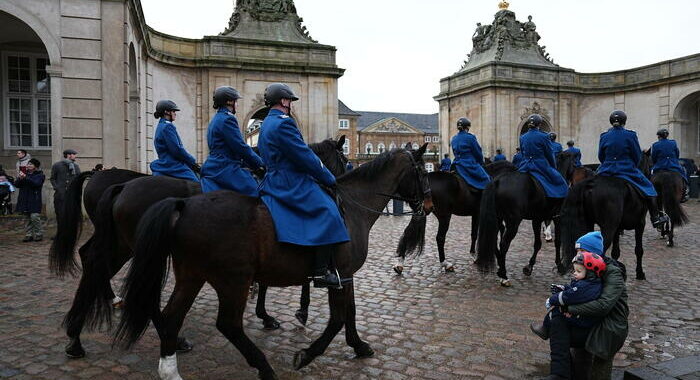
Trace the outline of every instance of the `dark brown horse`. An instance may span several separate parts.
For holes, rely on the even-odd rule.
[[[188,197],[202,193],[198,183],[164,176],[141,176],[125,183],[119,183],[105,189],[97,205],[89,204],[95,229],[88,243],[81,247],[83,270],[80,283],[71,308],[63,321],[70,341],[66,348],[66,354],[70,357],[81,357],[86,355],[79,338],[85,324],[91,329],[111,319],[111,308],[104,308],[104,302],[98,302],[98,298],[110,299],[114,297],[110,284],[110,280],[132,256],[134,232],[136,226],[144,211],[157,202],[168,197]],[[310,146],[332,172],[337,175],[345,171],[346,159],[342,153],[343,137],[337,142],[331,139]],[[257,315],[262,319],[266,327],[279,327],[279,323],[267,314],[264,307],[265,298],[263,289],[258,297]],[[61,259],[59,266],[67,267],[66,261],[73,260],[72,255],[56,256]],[[181,339],[178,344],[185,351],[190,344]],[[99,187],[90,187],[90,194],[99,192]],[[308,300],[308,289],[305,293]],[[88,192],[86,186],[86,201]]]
[[[682,226],[690,221],[681,204],[684,188],[684,180],[679,173],[671,171],[662,170],[660,171],[655,171],[651,177],[651,180],[657,193],[657,201],[658,209],[668,214],[669,220],[662,228],[662,237],[667,238],[667,246],[674,247],[674,228],[677,226]]]
[[[306,284],[313,268],[313,255],[308,254],[308,247],[277,243],[271,216],[261,200],[226,191],[218,191],[185,199],[169,198],[155,204],[143,215],[137,227],[133,262],[125,282],[125,305],[116,338],[131,347],[141,336],[151,320],[156,321],[161,342],[159,373],[163,378],[178,378],[175,351],[177,334],[190,307],[205,282],[213,286],[219,298],[219,310],[216,326],[258,372],[261,379],[277,379],[265,356],[245,334],[243,327],[243,316],[250,286],[253,281],[269,286],[290,286]],[[346,204],[344,218],[351,240],[341,246],[335,258],[337,267],[343,278],[352,277],[363,265],[367,256],[369,232],[387,202],[387,194],[395,194],[411,200],[414,205],[423,201],[426,209],[432,208],[422,156],[427,144],[414,153],[398,148],[382,154],[374,160],[338,178],[338,192]],[[375,352],[359,337],[355,324],[354,284],[350,282],[341,289],[329,289],[330,318],[324,334],[308,348],[295,354],[294,365],[298,370],[324,352],[335,335],[344,327],[347,342],[359,357],[371,356]],[[175,288],[164,310],[160,312],[160,297],[170,257],[175,275]],[[409,176],[413,181],[402,181]]]

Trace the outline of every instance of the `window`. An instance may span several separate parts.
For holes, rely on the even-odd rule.
[[[439,136],[433,136],[432,138],[432,142],[435,143],[437,143],[439,140]]]
[[[396,149],[397,146],[396,146],[395,142],[392,141],[389,146],[390,151],[391,150]]]
[[[382,144],[381,142],[377,145],[378,153],[382,154],[385,150],[385,146],[383,142]]]
[[[347,119],[340,119],[339,122],[339,129],[348,129],[349,127],[349,120]]]
[[[432,163],[425,163],[425,168],[427,172],[433,172],[434,170],[434,164]]]
[[[373,146],[372,144],[368,142],[365,146],[366,155],[367,154],[372,154],[373,152]]]
[[[343,147],[343,154],[347,156],[350,152],[350,146],[349,139],[346,138]]]
[[[424,142],[429,142],[427,143],[431,142],[431,137],[429,136],[425,136]]]
[[[2,61],[4,84],[2,91],[6,100],[4,107],[6,136],[5,141],[6,148],[20,148],[47,149],[51,147],[51,119],[50,80],[45,69],[49,62],[47,58],[35,55],[15,53],[3,54]]]

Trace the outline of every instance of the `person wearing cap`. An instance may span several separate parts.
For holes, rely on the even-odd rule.
[[[45,181],[45,175],[40,169],[41,164],[39,160],[33,158],[28,161],[25,172],[20,171],[14,184],[19,190],[19,194],[17,200],[16,212],[25,214],[26,218],[25,237],[22,242],[40,241],[43,239],[43,231],[41,223],[40,215],[42,207],[42,188]]]
[[[244,169],[243,164],[255,172],[260,179],[265,173],[263,161],[244,140],[235,114],[238,100],[242,97],[237,90],[229,86],[222,86],[215,89],[213,96],[213,108],[218,110],[208,125],[207,136],[207,141],[209,148],[209,155],[201,170],[202,180],[201,178],[202,191],[206,193],[219,190],[230,190],[253,197],[258,197],[258,184],[249,171]]]
[[[512,164],[517,168],[523,160],[523,155],[521,151],[520,147],[516,147],[516,152],[512,158]]]
[[[154,115],[159,120],[154,137],[154,145],[158,158],[150,163],[150,168],[154,176],[162,175],[182,179],[199,182],[199,179],[195,173],[200,173],[200,168],[193,156],[189,154],[183,145],[174,123],[177,115],[176,112],[180,111],[175,102],[168,100],[161,100],[157,103]]]
[[[53,164],[51,170],[50,181],[54,191],[54,208],[57,220],[59,220],[62,214],[65,194],[71,181],[80,174],[80,167],[76,162],[76,158],[78,153],[75,149],[65,149],[63,152],[63,159]]]
[[[564,178],[556,168],[556,162],[550,135],[538,129],[545,122],[540,114],[532,114],[527,118],[526,123],[528,131],[520,136],[520,146],[523,156],[522,162],[518,166],[518,171],[530,174],[542,187],[547,198],[561,199],[565,198],[568,192],[568,184]]]
[[[685,184],[682,202],[687,202],[689,195],[689,177],[684,167],[680,163],[680,153],[676,141],[672,139],[668,139],[669,133],[668,129],[662,128],[657,131],[658,141],[653,144],[651,148],[651,157],[653,165],[652,169],[652,173],[665,170],[679,173],[682,177]]]
[[[575,147],[575,143],[574,140],[569,140],[567,143],[568,148],[564,151],[570,154],[574,157],[574,167],[579,168],[577,167],[582,167],[581,158],[582,157],[580,149]]]
[[[350,240],[344,221],[334,200],[320,185],[324,186],[331,193],[335,191],[336,180],[314,152],[306,144],[291,113],[292,102],[299,99],[287,84],[275,83],[267,86],[264,95],[264,102],[271,109],[262,124],[258,144],[261,153],[268,167],[268,171],[261,185],[261,197],[272,217],[278,242],[288,243],[313,248],[308,250],[315,253],[314,259],[313,276],[314,287],[341,288],[341,275],[334,266],[333,258],[341,244]]]

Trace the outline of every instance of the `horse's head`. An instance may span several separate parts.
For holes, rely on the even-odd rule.
[[[411,207],[416,212],[422,209],[424,213],[431,213],[433,206],[430,187],[423,157],[428,144],[426,143],[417,150],[405,149],[406,156],[409,160],[410,167],[406,175],[403,176],[399,182],[397,193],[403,198],[408,200]]]
[[[573,154],[568,152],[562,152],[557,155],[556,160],[557,169],[561,175],[565,178],[567,182],[570,182],[575,168],[574,164],[575,158]]]
[[[651,157],[651,149],[646,149],[648,150],[643,150],[643,152],[642,156],[638,165],[638,167],[645,177],[650,178],[651,176],[651,169],[653,165]]]
[[[328,139],[318,143],[310,144],[309,146],[333,175],[337,177],[345,173],[348,160],[343,153],[343,146],[345,142],[345,135],[342,135],[338,140]]]

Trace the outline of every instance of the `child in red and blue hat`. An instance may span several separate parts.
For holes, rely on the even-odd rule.
[[[606,268],[603,252],[603,239],[601,233],[597,231],[588,233],[580,237],[576,243],[577,254],[572,261],[573,265],[573,277],[571,283],[566,286],[553,284],[551,287],[552,295],[546,300],[545,305],[548,311],[542,324],[533,323],[530,327],[533,332],[544,340],[549,339],[549,324],[553,313],[562,313],[562,307],[565,306],[585,303],[599,298],[602,291],[602,284],[601,277]],[[565,315],[568,323],[577,327],[590,329],[599,322],[598,318]]]

